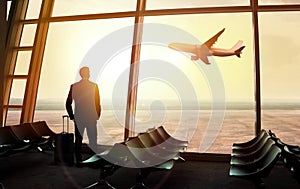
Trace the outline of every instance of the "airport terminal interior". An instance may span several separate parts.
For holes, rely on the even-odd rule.
[[[300,43],[300,1],[292,0],[111,0],[0,0],[0,7],[0,171],[0,189],[23,188],[114,188],[118,189],[155,188],[169,189],[260,188],[300,188],[300,86],[300,55],[298,51]],[[90,72],[89,79],[99,87],[101,115],[97,123],[97,148],[91,148],[86,130],[83,134],[83,162],[76,162],[74,155],[74,138],[68,148],[59,137],[68,134],[73,137],[75,132],[75,123],[67,117],[66,102],[71,85],[81,79],[78,71],[83,67],[89,67]]]

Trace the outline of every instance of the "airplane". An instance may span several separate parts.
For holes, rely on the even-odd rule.
[[[220,35],[225,31],[225,28],[224,28],[214,36],[204,43],[205,44],[199,45],[180,43],[172,43],[168,45],[168,47],[174,50],[179,51],[186,52],[194,54],[195,55],[191,56],[191,60],[196,60],[201,59],[204,63],[209,64],[208,56],[221,56],[219,57],[230,56],[235,55],[240,58],[240,55],[245,47],[246,46],[242,46],[243,41],[239,40],[231,49],[224,49],[212,47],[217,40]]]

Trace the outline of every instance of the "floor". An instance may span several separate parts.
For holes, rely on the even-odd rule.
[[[7,157],[1,157],[0,170],[0,188],[5,189],[33,188],[54,189],[66,189],[85,188],[98,180],[100,174],[99,170],[86,167],[66,166],[62,164],[55,164],[53,161],[53,151],[47,151],[43,153],[36,150],[31,150],[24,152],[11,155]],[[238,189],[242,188],[249,189],[256,188],[256,185],[251,181],[238,178],[230,177],[228,173],[230,166],[228,162],[230,155],[189,153],[184,153],[183,156],[186,160],[185,162],[176,162],[173,168],[168,171],[159,171],[153,172],[146,178],[145,183],[149,188],[177,189],[200,189],[198,188],[209,189]],[[280,189],[284,188],[295,189],[300,189],[300,182],[293,178],[290,172],[286,169],[281,161],[278,161],[267,178],[263,179],[265,183],[265,188]],[[120,168],[111,176],[107,179],[116,189],[127,189],[134,185],[138,169]],[[103,188],[100,185],[92,188]],[[90,155],[85,154],[86,158]]]

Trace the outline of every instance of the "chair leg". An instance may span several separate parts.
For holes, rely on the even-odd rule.
[[[145,185],[143,181],[144,181],[144,178],[147,177],[145,176],[149,174],[149,172],[146,172],[142,169],[137,175],[136,180],[136,184],[129,189],[151,189]]]
[[[143,183],[136,183],[135,185],[130,188],[131,189],[151,189],[148,187]]]
[[[116,167],[112,165],[110,166],[104,166],[100,171],[100,177],[99,181],[92,184],[86,187],[85,188],[85,189],[89,189],[99,185],[109,189],[116,189],[106,180],[107,176],[111,175],[116,169]]]
[[[111,189],[116,189],[105,180],[103,179],[99,180],[98,182],[94,183],[84,189],[89,189],[95,187],[96,186],[100,186],[98,185],[103,186],[106,188]]]

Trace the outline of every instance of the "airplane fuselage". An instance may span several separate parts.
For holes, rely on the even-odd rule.
[[[191,57],[192,60],[196,60],[201,59],[204,63],[209,64],[208,56],[217,56],[221,57],[230,56],[236,55],[234,56],[240,57],[240,55],[245,46],[242,46],[243,41],[239,40],[231,49],[227,49],[217,48],[213,47],[213,45],[217,40],[220,35],[224,32],[225,28],[219,32],[211,38],[204,43],[200,45],[191,44],[179,43],[172,43],[167,46],[173,50],[185,52],[193,54]]]
[[[209,52],[210,52],[211,55],[209,56],[218,56],[222,57],[235,55],[235,52],[229,49],[213,48],[211,48]]]

